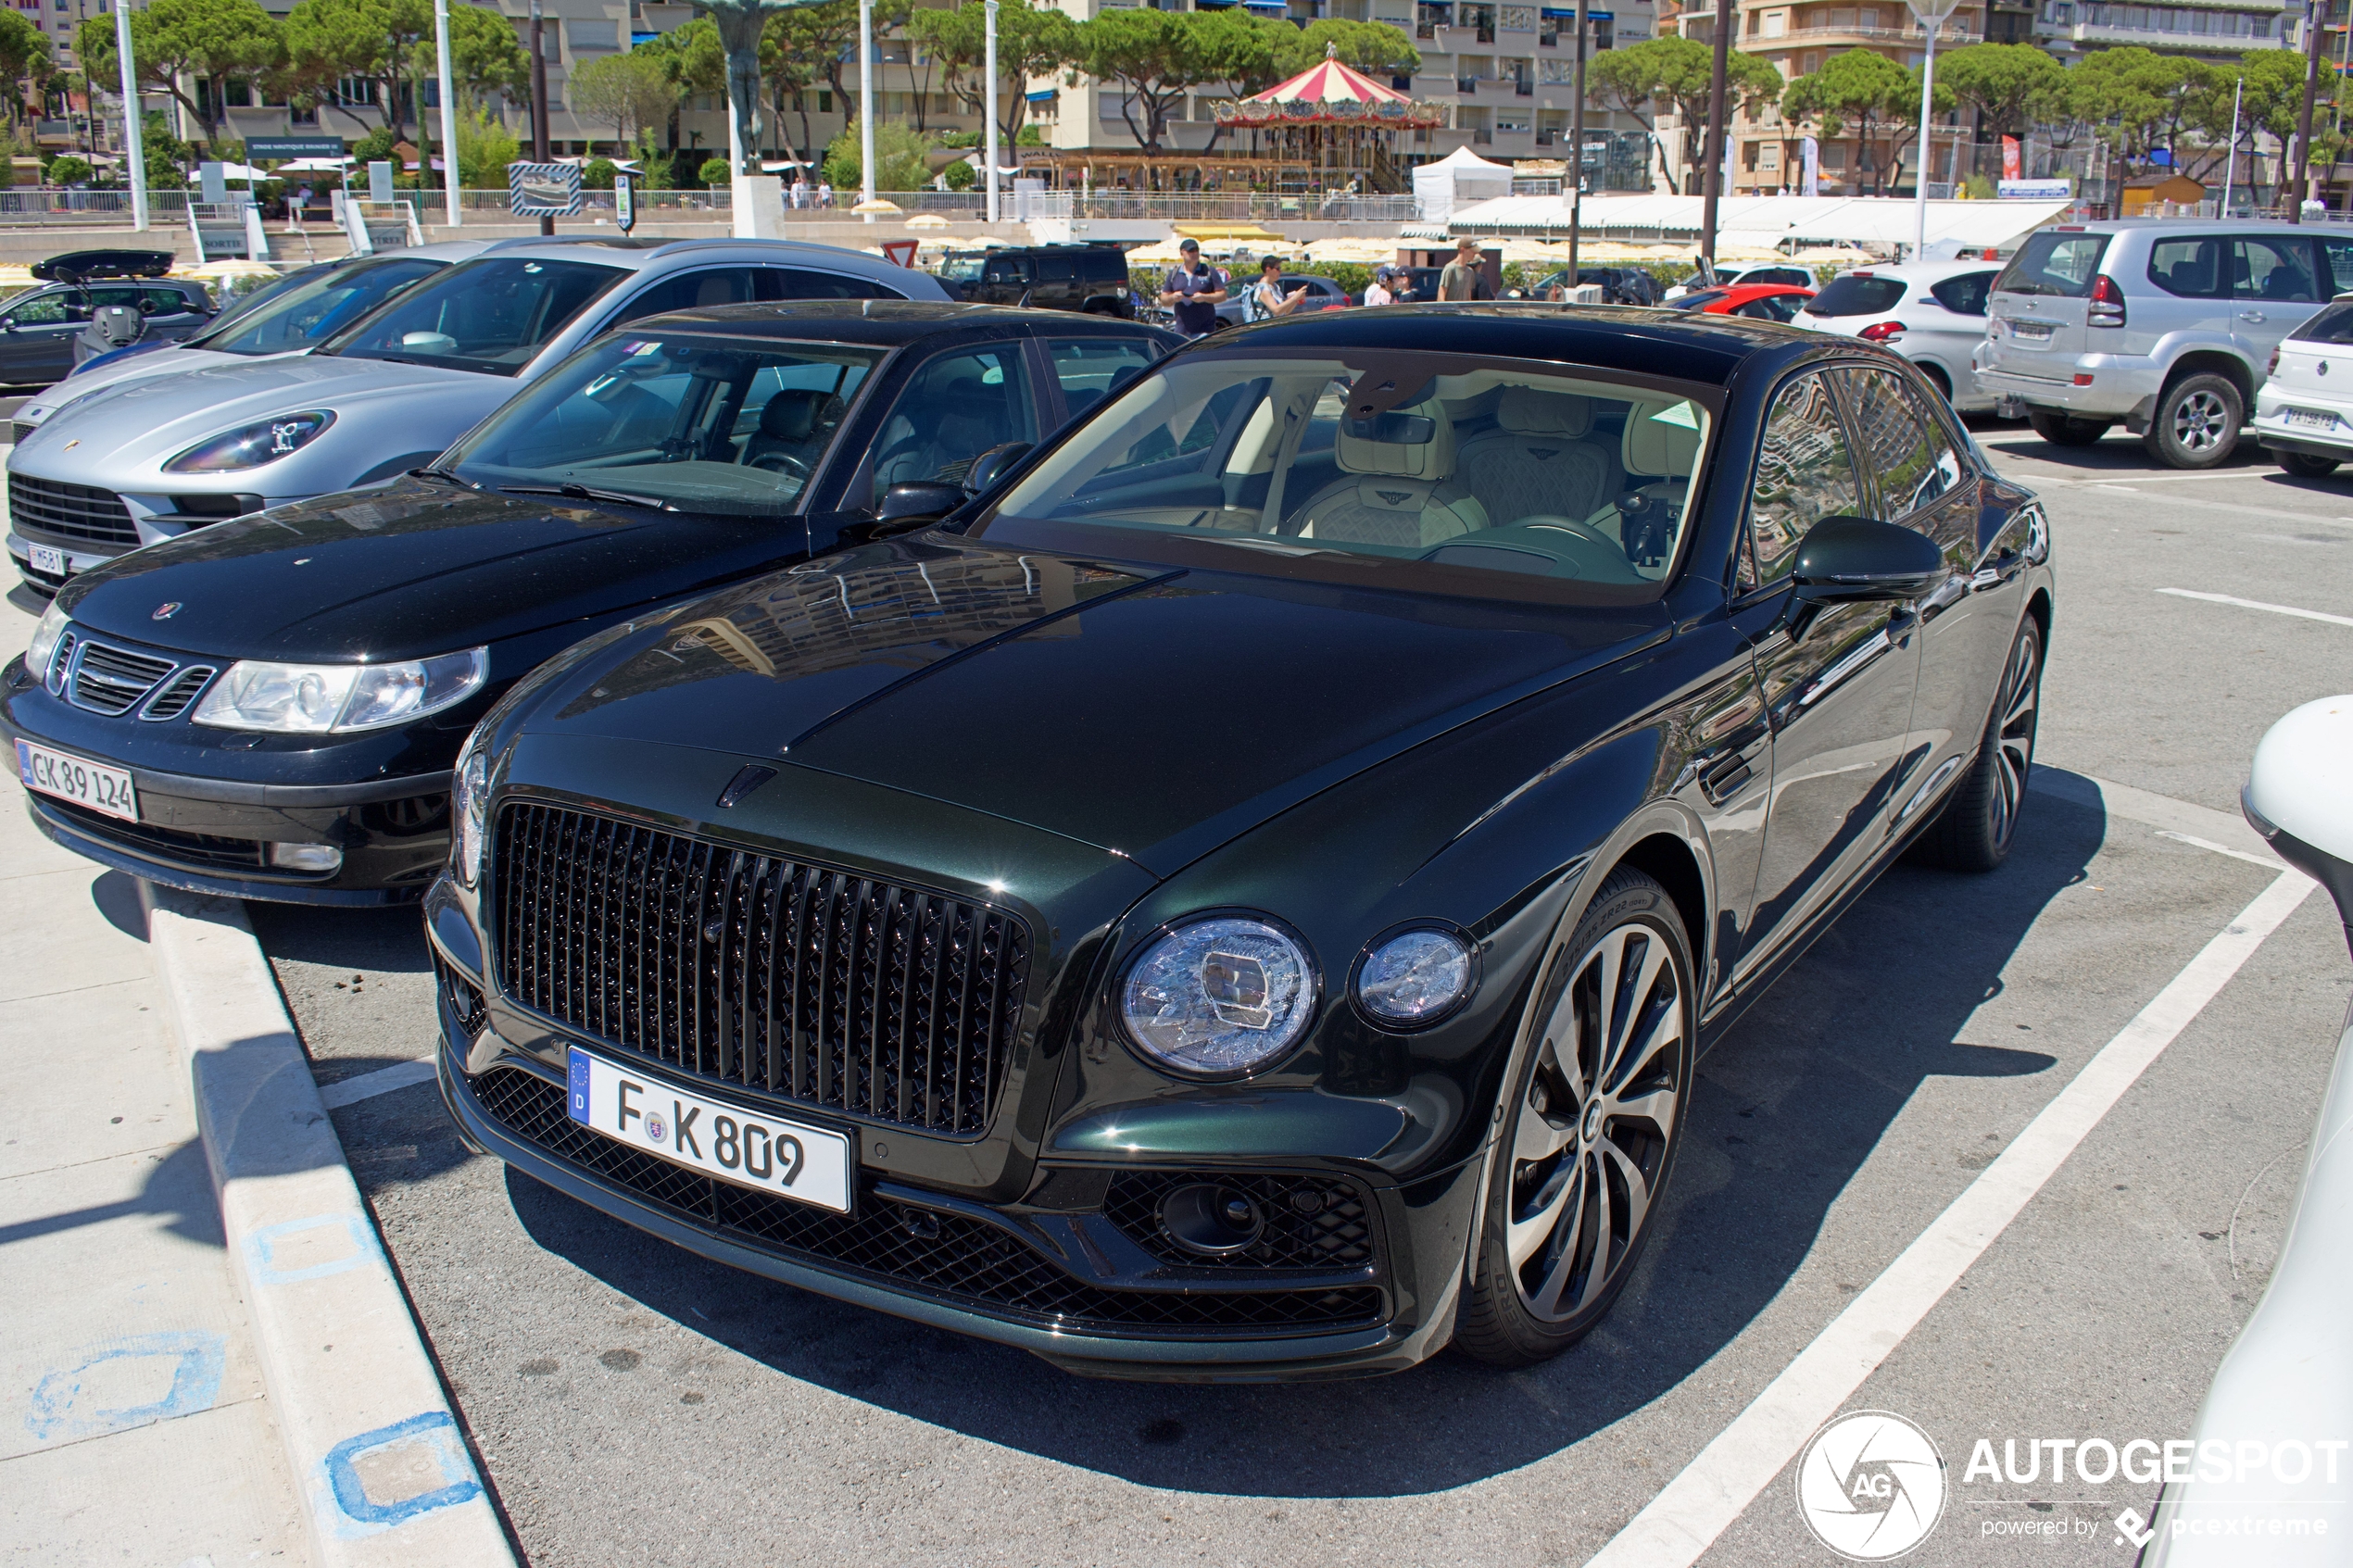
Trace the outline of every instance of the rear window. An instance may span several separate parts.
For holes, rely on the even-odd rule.
[[[2286,334],[2293,340],[2334,345],[2353,344],[2353,300],[2342,300],[2322,308]]]
[[[1835,317],[1881,313],[1896,308],[1905,298],[1906,285],[1903,280],[1865,273],[1848,273],[1831,280],[1805,307],[1816,317]]]
[[[1932,284],[1930,292],[1944,307],[1957,314],[1982,316],[1986,314],[1989,291],[1995,273],[1991,270],[1947,278]]]
[[[2104,233],[2058,232],[2046,230],[2031,234],[1994,284],[1997,292],[2059,297],[2087,297],[2110,237]]]

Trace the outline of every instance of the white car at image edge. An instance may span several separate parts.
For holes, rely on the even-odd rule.
[[[2273,353],[2247,431],[2285,470],[2304,478],[2320,478],[2353,458],[2353,294],[2340,295],[2293,329]]]
[[[1974,412],[1992,408],[1994,398],[1979,386],[1971,355],[1986,334],[1986,299],[2003,264],[1996,260],[1947,260],[1870,266],[1842,273],[1826,283],[1794,318],[1793,325],[1876,342],[1910,358],[1944,391],[1957,411]]]

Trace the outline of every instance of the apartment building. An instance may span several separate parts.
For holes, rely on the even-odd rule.
[[[2112,4],[2106,0],[2042,0],[2033,21],[2034,41],[2064,61],[2108,47],[2137,45],[2161,53],[2215,59],[2238,58],[2251,50],[2297,46],[2301,7],[2268,0],[2193,0],[2187,4],[2158,6]]]

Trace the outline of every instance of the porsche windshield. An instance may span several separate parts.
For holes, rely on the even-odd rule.
[[[851,401],[884,351],[838,345],[648,335],[610,340],[584,351],[507,407],[454,449],[449,465],[461,479],[492,491],[514,494],[565,494],[692,511],[750,516],[789,515]]]
[[[623,269],[571,260],[484,257],[454,267],[406,293],[328,345],[324,353],[512,376],[524,366],[590,302],[627,274]]]
[[[449,265],[437,259],[394,255],[378,260],[328,268],[293,280],[245,310],[237,311],[207,332],[188,341],[184,346],[246,356],[268,355],[313,348],[356,322],[391,296]]]
[[[1140,382],[1009,491],[985,531],[1019,543],[1026,526],[1099,528],[1128,536],[1098,548],[1150,548],[1149,536],[1180,535],[1293,556],[1347,554],[1632,588],[1662,582],[1671,567],[1712,421],[1707,408],[1691,397],[1547,364],[1465,359],[1369,348],[1331,354],[1185,354]]]

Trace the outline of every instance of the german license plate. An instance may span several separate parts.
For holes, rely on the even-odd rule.
[[[693,1096],[573,1047],[568,1052],[570,1118],[631,1148],[736,1185],[846,1213],[851,1208],[851,1151],[849,1139],[839,1133]]]
[[[2284,410],[2286,421],[2290,425],[2319,430],[2334,430],[2337,423],[2336,416],[2328,412],[2292,408]]]
[[[104,815],[132,822],[140,821],[132,775],[124,770],[105,766],[18,738],[16,745],[20,780],[27,788],[78,804]]]
[[[67,570],[65,553],[57,547],[32,546],[31,549],[31,566],[35,572],[62,577]]]
[[[2054,335],[2055,328],[2053,323],[2006,319],[2006,324],[2011,335],[2023,342],[2037,343],[2048,341]]]

